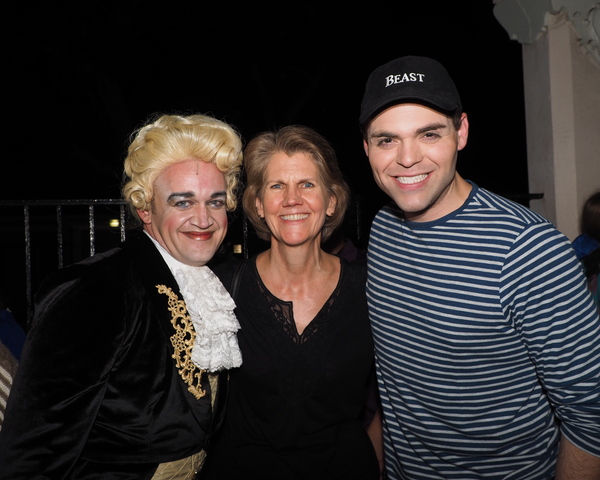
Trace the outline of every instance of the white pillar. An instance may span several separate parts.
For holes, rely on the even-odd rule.
[[[549,219],[566,235],[572,240],[579,234],[579,217],[582,205],[589,195],[600,188],[600,69],[597,63],[591,60],[580,46],[571,24],[563,15],[548,16],[546,32],[536,41],[523,46],[523,52],[529,188],[531,192],[543,192],[544,198],[530,201],[531,208]]]
[[[529,189],[531,193],[542,193],[544,198],[530,201],[530,206],[550,220],[572,240],[579,234],[579,218],[583,204],[589,195],[600,189],[600,4],[595,0],[493,0],[495,16],[511,37],[523,44],[523,52]]]

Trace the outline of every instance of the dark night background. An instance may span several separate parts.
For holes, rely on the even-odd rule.
[[[3,7],[4,94],[3,163],[0,185],[1,199],[84,198],[119,198],[121,168],[128,135],[153,113],[210,113],[237,126],[246,141],[259,131],[291,123],[304,123],[317,129],[335,144],[342,166],[357,193],[371,190],[373,184],[356,123],[365,80],[373,68],[400,55],[413,54],[432,56],[445,64],[455,79],[471,122],[471,136],[458,166],[465,176],[493,190],[510,193],[526,191],[521,49],[493,17],[493,0],[461,2],[357,2],[314,0],[283,2],[170,1],[156,2],[126,0],[121,2],[88,1],[66,6],[64,2]]]
[[[246,141],[262,130],[298,123],[312,126],[332,142],[354,194],[373,207],[384,200],[374,183],[362,146],[357,121],[364,85],[370,70],[395,57],[414,54],[434,57],[444,63],[457,83],[470,123],[469,143],[459,157],[459,173],[496,193],[514,197],[527,194],[527,184],[521,48],[493,17],[493,0],[461,2],[356,1],[215,2],[175,0],[168,2],[125,0],[121,2],[88,1],[75,3],[9,4],[2,6],[3,93],[2,164],[0,175],[0,200],[119,198],[122,166],[129,134],[154,113],[209,113],[236,126]],[[2,261],[15,256],[21,264],[22,246],[17,242],[8,242],[4,227]],[[12,289],[23,288],[4,264],[2,276]]]

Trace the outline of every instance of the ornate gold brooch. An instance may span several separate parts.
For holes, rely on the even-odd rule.
[[[191,360],[192,350],[196,335],[191,319],[187,311],[184,301],[180,300],[176,294],[169,288],[164,285],[157,285],[158,292],[168,296],[168,308],[172,315],[171,322],[175,330],[175,334],[170,337],[171,342],[174,348],[174,352],[173,356],[179,373],[183,380],[188,386],[188,390],[196,399],[200,399],[207,393],[201,386],[201,378],[205,370],[197,367]]]

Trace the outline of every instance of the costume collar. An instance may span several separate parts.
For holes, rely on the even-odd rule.
[[[241,354],[237,340],[236,332],[240,329],[240,325],[234,313],[235,303],[217,276],[206,266],[197,267],[184,264],[174,258],[153,238],[145,232],[159,251],[177,283],[190,316],[196,333],[191,359],[196,366],[210,372],[215,372],[240,366],[242,362]]]

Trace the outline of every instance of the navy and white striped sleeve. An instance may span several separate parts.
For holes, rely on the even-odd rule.
[[[561,432],[571,443],[590,454],[600,457],[600,322],[595,304],[589,291],[580,265],[567,238],[547,223],[537,223],[527,227],[515,242],[503,268],[501,286],[501,299],[507,318],[511,318],[515,329],[519,332],[534,364],[539,378],[561,422]]]

